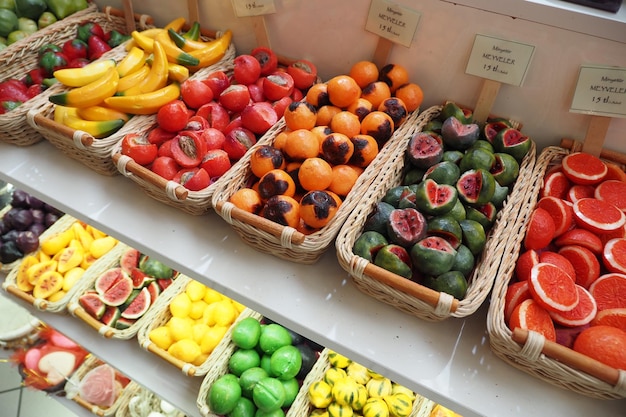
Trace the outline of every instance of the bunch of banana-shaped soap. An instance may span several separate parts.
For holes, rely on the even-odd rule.
[[[73,129],[83,131],[96,138],[109,136],[123,126],[132,114],[154,114],[165,104],[178,98],[180,94],[180,84],[189,77],[190,73],[218,62],[223,58],[232,41],[232,33],[228,29],[222,36],[210,41],[199,40],[200,26],[196,21],[184,35],[179,33],[185,23],[185,18],[177,18],[162,28],[155,28],[132,32],[132,39],[125,44],[127,55],[117,63],[114,59],[102,59],[91,63],[81,68],[68,68],[55,71],[54,76],[60,83],[73,88],[62,93],[50,96],[49,100],[55,104],[54,120]]]

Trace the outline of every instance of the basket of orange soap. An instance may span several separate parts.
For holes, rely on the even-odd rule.
[[[311,86],[303,101],[293,103],[286,109],[280,126],[269,132],[243,156],[237,164],[216,183],[212,203],[218,214],[227,221],[246,243],[259,250],[290,261],[307,264],[315,263],[333,242],[341,226],[350,212],[354,209],[393,150],[403,141],[405,131],[411,129],[419,117],[419,107],[422,101],[422,91],[419,85],[409,81],[409,75],[403,66],[395,64],[387,64],[380,69],[371,61],[358,61],[348,72]]]
[[[26,255],[8,274],[2,286],[10,294],[40,310],[57,313],[65,311],[70,300],[75,294],[83,291],[89,282],[83,279],[84,272],[101,270],[109,263],[109,258],[119,256],[119,242],[113,237],[66,214],[39,236],[40,245],[36,251]]]
[[[120,248],[116,251],[117,257],[108,257],[109,264],[97,270],[88,270],[83,278],[90,283],[84,291],[75,294],[66,308],[71,314],[84,322],[106,338],[129,339],[135,336],[140,328],[149,317],[148,312],[153,308],[158,308],[158,303],[168,304],[181,289],[176,280],[180,274],[154,257],[148,256],[136,249],[120,243]]]
[[[50,88],[50,94],[46,103],[28,112],[28,123],[46,139],[66,154],[102,175],[116,175],[118,171],[111,158],[111,151],[114,145],[128,133],[144,132],[154,123],[154,116],[160,107],[180,97],[180,83],[193,75],[215,67],[220,68],[231,61],[235,53],[231,32],[203,31],[197,22],[189,25],[184,18],[176,18],[163,27],[148,26],[131,32],[132,38],[105,54],[90,66],[55,71],[55,76],[59,82]],[[183,39],[186,34],[197,49],[187,52],[176,45],[173,36],[178,36]]]
[[[144,322],[137,334],[138,341],[141,347],[176,367],[186,376],[202,376],[213,370],[215,365],[228,345],[230,336],[234,324],[255,313],[250,309],[196,280],[181,274],[174,282],[177,290],[173,296],[165,298],[147,312]]]
[[[284,126],[280,120],[287,106],[294,100],[300,100],[312,84],[318,79],[316,67],[312,62],[300,59],[295,60],[279,57],[271,48],[257,47],[248,54],[238,55],[229,67],[215,68],[211,72],[197,73],[181,84],[181,97],[161,107],[153,121],[153,125],[145,131],[127,135],[113,148],[112,157],[119,171],[138,185],[152,198],[193,215],[201,215],[210,210],[215,182],[239,160],[253,144],[262,144],[261,139],[269,143],[272,133]]]
[[[510,238],[507,244],[512,255],[503,260],[497,275],[488,312],[488,329],[492,350],[501,358],[512,365],[554,385],[594,398],[615,399],[626,397],[626,215],[626,176],[624,169],[626,158],[623,154],[603,149],[596,153],[588,152],[583,142],[563,139],[560,146],[547,146],[539,156],[532,176],[533,183],[520,206],[521,221],[508,230]]]
[[[489,294],[501,259],[506,256],[503,243],[511,225],[517,222],[517,202],[525,194],[535,161],[535,146],[533,140],[522,133],[517,122],[490,116],[482,126],[473,121],[473,110],[448,100],[444,105],[434,106],[422,112],[423,120],[406,133],[401,146],[397,148],[340,230],[335,244],[340,265],[348,272],[359,290],[406,313],[431,321],[438,321],[453,317],[465,317],[475,312]]]

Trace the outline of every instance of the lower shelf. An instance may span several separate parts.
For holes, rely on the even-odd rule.
[[[338,263],[332,247],[315,266],[303,266],[260,253],[244,244],[226,223],[213,212],[203,216],[191,216],[149,198],[129,180],[121,176],[103,177],[64,155],[46,141],[26,148],[22,148],[0,143],[0,177],[131,245],[291,329],[364,365],[465,416],[593,415],[598,414],[609,417],[623,416],[626,400],[604,401],[587,398],[550,385],[506,364],[491,352],[486,329],[487,301],[473,316],[437,323],[430,323],[401,312],[358,291]],[[148,387],[192,416],[198,416],[195,400],[201,380],[185,377],[170,365],[142,350],[136,341],[105,340],[71,316],[34,313],[86,347],[141,384]]]

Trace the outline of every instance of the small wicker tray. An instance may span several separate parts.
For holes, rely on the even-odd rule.
[[[487,327],[491,348],[497,356],[513,366],[549,383],[590,397],[604,399],[617,399],[626,398],[626,371],[612,368],[554,342],[547,341],[537,333],[517,329],[513,333],[506,324],[504,313],[505,296],[509,282],[513,277],[515,265],[519,256],[532,210],[536,205],[545,174],[552,167],[559,164],[568,153],[582,150],[582,142],[563,140],[560,147],[552,146],[545,148],[539,155],[534,169],[529,178],[529,184],[523,200],[518,201],[519,213],[519,221],[507,228],[508,239],[505,252],[509,254],[500,265],[491,296],[487,319]],[[604,151],[599,156],[606,160],[618,164],[624,171],[626,164],[626,156],[614,152]]]
[[[379,175],[362,200],[358,208],[354,210],[337,237],[336,245],[338,258],[342,268],[349,272],[355,285],[363,292],[403,311],[429,321],[438,321],[451,317],[465,317],[475,312],[490,292],[495,275],[502,258],[506,256],[501,243],[509,229],[517,222],[517,202],[523,195],[528,185],[528,178],[534,166],[535,154],[534,144],[520,165],[520,173],[517,181],[488,236],[487,243],[468,281],[468,290],[464,300],[458,300],[446,293],[435,291],[383,269],[354,254],[352,248],[375,204],[381,200],[388,189],[401,183],[405,159],[404,154],[407,141],[415,132],[421,131],[427,122],[437,117],[441,110],[442,106],[434,106],[423,112],[420,121],[412,126],[412,130],[407,132],[403,144],[381,170]]]
[[[323,379],[324,374],[331,366],[328,359],[329,349],[325,348],[321,353],[317,361],[309,373],[304,380],[302,385],[295,399],[286,415],[288,417],[308,417],[315,408],[310,403],[308,397],[308,392],[311,385],[315,382]],[[431,411],[435,405],[434,402],[416,394],[412,410],[408,417],[429,417]]]
[[[66,396],[94,414],[102,417],[114,415],[119,406],[130,397],[132,387],[130,382],[125,385],[115,401],[110,407],[106,408],[95,405],[88,402],[81,398],[78,392],[78,384],[87,374],[89,371],[104,363],[100,359],[93,355],[89,355],[77,370],[74,372],[65,385],[65,390]]]
[[[97,331],[101,335],[106,338],[123,339],[129,339],[135,336],[141,327],[149,318],[149,311],[153,308],[159,308],[159,303],[169,303],[178,292],[175,286],[171,285],[160,294],[149,308],[147,312],[126,329],[119,329],[112,327],[106,325],[86,312],[79,302],[80,297],[86,292],[94,289],[94,283],[101,273],[115,267],[119,266],[120,258],[130,247],[120,242],[115,249],[115,254],[107,258],[108,264],[103,264],[96,270],[90,270],[86,271],[82,279],[86,281],[86,287],[83,291],[75,293],[68,303],[67,308],[71,315],[80,319]]]
[[[131,410],[132,405],[131,402],[133,398],[138,397],[141,404],[149,407],[149,411],[154,411],[161,412],[160,403],[161,399],[154,393],[144,388],[132,380],[126,388],[128,390],[129,394],[122,399],[115,413],[115,417],[135,417],[139,416],[144,417],[148,417],[148,414],[133,413]],[[185,417],[185,414],[181,410],[173,414],[173,417]],[[143,409],[140,411],[148,411]]]
[[[21,78],[30,70],[38,67],[38,50],[47,43],[61,44],[66,41],[75,38],[77,27],[86,21],[93,21],[104,25],[107,30],[114,29],[125,31],[124,19],[121,11],[107,7],[104,13],[97,12],[97,6],[94,2],[89,7],[55,23],[14,44],[0,52],[0,62],[5,64],[0,82],[13,78]],[[21,105],[17,108],[0,116],[0,141],[20,146],[28,146],[43,140],[42,135],[33,127],[27,123],[27,113],[37,109],[47,102],[54,90],[48,89]],[[141,16],[137,18],[143,22],[146,18]]]
[[[171,287],[175,286],[172,297],[167,301],[157,299],[157,305],[150,309],[146,315],[146,319],[143,326],[139,330],[137,334],[138,341],[141,347],[180,369],[183,374],[189,376],[204,376],[209,372],[213,372],[216,363],[223,354],[228,352],[233,324],[225,334],[222,339],[208,357],[205,362],[198,366],[178,359],[159,347],[150,340],[149,335],[150,331],[158,327],[166,324],[172,316],[169,309],[169,301],[176,295],[184,291],[187,284],[192,279],[181,274],[174,282]],[[256,314],[253,310],[246,308],[239,315],[235,322],[236,323],[245,318]]]
[[[38,310],[56,313],[64,312],[69,302],[74,295],[78,293],[82,293],[90,283],[81,277],[75,284],[60,300],[52,302],[47,300],[33,297],[32,292],[23,292],[17,285],[16,279],[21,261],[13,268],[7,276],[3,284],[3,288],[9,293],[21,300],[37,308]],[[44,241],[55,234],[68,229],[78,220],[67,214],[65,214],[40,236],[40,242]],[[104,267],[110,262],[109,257],[119,256],[118,248],[119,244],[106,254],[94,262],[87,270],[96,273],[98,271],[102,272]]]
[[[305,264],[314,264],[334,241],[341,227],[351,211],[361,203],[362,197],[371,186],[375,178],[386,162],[404,142],[405,135],[420,118],[419,109],[411,113],[398,129],[394,133],[376,157],[360,176],[332,219],[327,225],[311,234],[306,235],[291,227],[287,227],[237,208],[229,201],[230,197],[241,188],[245,187],[252,176],[250,165],[251,155],[257,147],[273,143],[277,134],[283,131],[285,127],[283,119],[269,131],[223,176],[215,183],[212,204],[218,214],[239,234],[243,241],[258,250],[289,261]]]

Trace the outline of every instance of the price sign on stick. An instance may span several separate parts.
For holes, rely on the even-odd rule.
[[[233,8],[237,17],[252,17],[252,26],[254,30],[258,46],[271,47],[264,17],[262,15],[274,13],[276,12],[275,5],[273,0],[232,0]]]
[[[528,71],[534,52],[535,46],[484,35],[476,35],[466,69],[467,74],[478,76],[485,79],[482,90],[474,110],[474,118],[481,123],[487,119],[499,90],[501,83],[511,84],[517,86],[521,85]]]
[[[580,67],[578,79],[570,110],[572,112],[592,115],[583,146],[583,151],[599,155],[612,117],[619,117],[626,118],[626,68],[594,65],[584,65]]]
[[[611,117],[622,117],[626,118],[626,68],[604,66],[584,65],[580,67],[578,79],[570,110],[572,112]]]
[[[416,11],[386,0],[372,0],[366,24],[365,29],[379,36],[380,38],[375,52],[374,61],[379,67],[385,64],[393,43],[397,43],[407,47],[410,46],[421,15]]]
[[[257,16],[274,13],[276,12],[275,5],[273,0],[232,0],[234,10],[237,17],[242,17]]]

